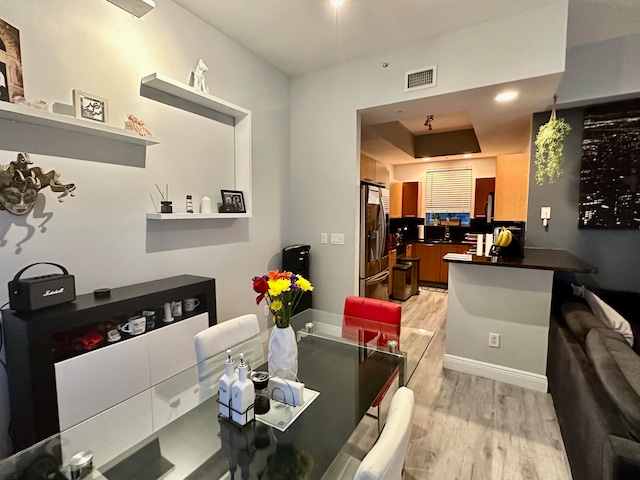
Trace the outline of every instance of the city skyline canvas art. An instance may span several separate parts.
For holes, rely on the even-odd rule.
[[[579,203],[579,228],[640,229],[640,99],[589,107],[585,112],[583,137]]]

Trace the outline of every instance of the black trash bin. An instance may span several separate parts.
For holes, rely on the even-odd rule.
[[[413,268],[411,264],[400,263],[393,266],[393,275],[392,298],[398,300],[407,300],[411,295],[411,286],[412,272]]]
[[[412,268],[411,284],[410,295],[417,295],[419,292],[419,278],[420,262],[420,258],[410,257],[405,257],[398,260],[399,263],[411,264]]]

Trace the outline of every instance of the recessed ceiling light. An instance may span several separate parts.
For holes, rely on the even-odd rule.
[[[466,155],[465,153],[463,157],[466,159],[471,158],[472,158],[472,154],[468,153]]]
[[[333,7],[337,8],[341,6],[343,4],[344,0],[331,0],[331,3]]]
[[[506,91],[499,94],[495,97],[495,100],[499,102],[505,102],[513,100],[519,95],[516,91]]]
[[[432,159],[429,157],[423,157],[422,160],[424,162],[430,161]]]

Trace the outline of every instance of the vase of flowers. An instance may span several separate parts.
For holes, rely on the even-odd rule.
[[[290,325],[290,319],[295,308],[304,292],[312,291],[313,287],[309,281],[300,275],[286,271],[272,270],[266,275],[252,278],[254,292],[259,294],[255,301],[258,305],[263,299],[267,302],[275,325],[271,332],[269,344],[269,354],[268,358],[269,374],[293,378],[297,375],[298,365],[297,359],[298,355],[296,338],[295,333]]]

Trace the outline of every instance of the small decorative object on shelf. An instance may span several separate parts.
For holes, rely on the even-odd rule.
[[[75,114],[77,118],[87,119],[106,124],[108,123],[108,101],[105,99],[93,94],[87,93],[74,89],[73,93]]]
[[[200,213],[203,213],[208,214],[212,213],[211,202],[211,201],[210,197],[206,196],[201,199],[200,208]]]
[[[0,42],[2,53],[0,57],[0,100],[8,102],[17,96],[24,97],[24,91],[20,39],[19,30],[0,18]]]
[[[300,275],[285,271],[272,270],[266,275],[252,278],[254,292],[259,293],[255,303],[259,304],[265,298],[272,314],[276,328],[272,328],[269,344],[268,362],[270,375],[277,375],[285,378],[296,379],[298,367],[297,358],[297,346],[295,333],[290,325],[290,318],[303,293],[309,291],[313,291],[313,287],[309,281]]]
[[[127,118],[124,123],[125,123],[125,129],[128,130],[133,131],[138,134],[142,136],[151,136],[152,134],[145,126],[144,122],[136,117],[132,114],[129,114]]]
[[[192,196],[190,195],[186,195],[186,212],[188,213],[192,213],[194,212],[193,207]]]
[[[18,153],[17,160],[12,162],[8,166],[0,165],[0,210],[5,210],[15,215],[25,215],[29,213],[35,204],[38,192],[48,186],[55,192],[61,194],[57,197],[61,203],[66,195],[74,196],[75,184],[62,184],[59,180],[60,174],[54,170],[46,172],[40,167],[34,166],[27,153]]]
[[[191,73],[189,85],[193,87],[197,90],[201,91],[205,93],[209,93],[209,89],[206,83],[204,74],[209,70],[208,68],[202,59],[199,59],[198,63],[195,68]]]
[[[246,210],[243,193],[242,191],[230,190],[221,190],[222,203],[219,207],[219,213],[246,213]]]
[[[32,102],[28,101],[25,97],[21,96],[14,96],[12,99],[12,103],[29,107],[42,111],[48,111],[48,105],[44,100],[38,99]]]
[[[156,183],[155,185],[159,192],[162,200],[161,199],[160,205],[161,203],[161,213],[172,213],[172,201],[168,200],[168,184],[166,185],[165,190],[166,193],[163,193],[159,186]],[[151,197],[152,199],[153,201],[153,197]],[[155,202],[154,205],[155,207]]]

